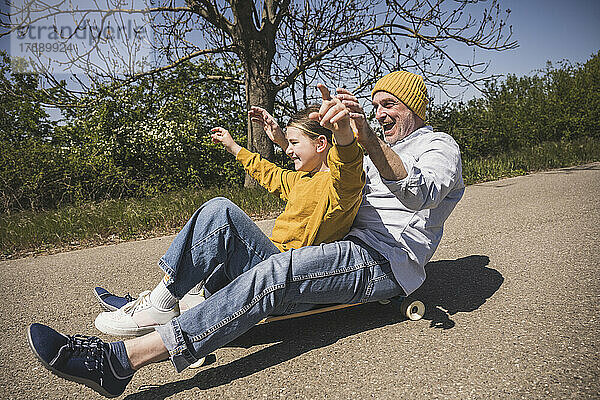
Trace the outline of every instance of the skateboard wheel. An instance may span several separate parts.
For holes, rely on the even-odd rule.
[[[401,311],[404,316],[411,320],[415,321],[419,320],[424,316],[425,310],[425,305],[420,301],[407,298],[402,301],[401,306]]]
[[[201,358],[195,362],[191,364],[188,368],[192,369],[196,369],[201,367],[204,363],[205,359],[205,357],[203,357]]]

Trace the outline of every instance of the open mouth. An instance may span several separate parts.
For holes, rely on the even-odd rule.
[[[384,132],[386,132],[390,130],[395,126],[395,122],[390,122],[382,124],[382,129],[383,127]]]

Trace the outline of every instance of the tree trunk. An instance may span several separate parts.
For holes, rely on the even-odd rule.
[[[276,93],[274,86],[271,82],[270,76],[266,77],[262,74],[247,73],[246,71],[246,100],[248,109],[252,106],[258,106],[266,109],[269,113],[273,114]],[[274,147],[272,142],[265,133],[261,125],[256,123],[252,123],[248,117],[247,128],[247,148],[251,151],[259,153],[263,157],[272,161],[274,157]],[[248,187],[257,185],[256,181],[246,174],[244,186]]]
[[[263,108],[272,114],[274,109],[275,98],[277,93],[276,87],[271,80],[271,67],[274,53],[271,49],[269,43],[262,40],[246,40],[244,43],[244,53],[239,55],[244,66],[245,74],[246,98],[246,106],[249,111],[251,106],[258,106]],[[261,125],[251,122],[249,117],[247,120],[247,148],[251,151],[256,152],[266,159],[272,161],[274,157],[274,145],[265,133]],[[258,185],[250,176],[246,174],[245,183],[246,187]]]
[[[273,113],[275,99],[277,90],[271,79],[271,69],[275,54],[275,37],[277,27],[268,20],[264,20],[260,32],[255,25],[253,15],[255,11],[252,2],[245,0],[238,0],[231,3],[233,11],[236,17],[232,33],[232,37],[236,50],[237,55],[242,63],[245,74],[246,97],[247,109],[254,105],[266,109],[269,113]],[[274,145],[267,136],[261,126],[251,123],[248,117],[247,131],[248,135],[247,147],[251,151],[257,152],[266,159],[273,160],[274,152]],[[245,186],[253,186],[257,184],[246,174]]]

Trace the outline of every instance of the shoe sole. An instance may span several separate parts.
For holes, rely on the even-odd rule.
[[[103,309],[107,311],[116,311],[118,308],[111,306],[102,299],[94,289],[93,291],[94,295],[97,299]]]
[[[101,314],[99,314],[94,323],[96,328],[100,331],[106,334],[117,336],[126,337],[136,337],[145,335],[145,334],[153,332],[158,325],[149,327],[127,328],[116,328],[107,324],[102,321]]]
[[[196,369],[201,367],[203,366],[205,361],[205,357],[203,357],[201,358],[195,362],[189,365],[188,368],[192,369]]]
[[[34,346],[32,341],[30,329],[28,327],[27,332],[28,342],[31,349],[36,357],[41,363],[45,368],[55,375],[66,380],[72,381],[85,386],[108,398],[114,398],[118,397],[122,394],[112,394],[105,389],[96,382],[92,380],[71,375],[60,371],[56,369],[47,363],[38,353]]]

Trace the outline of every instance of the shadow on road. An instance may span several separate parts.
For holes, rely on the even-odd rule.
[[[221,386],[282,363],[314,349],[328,346],[343,338],[388,325],[399,324],[405,320],[397,313],[386,312],[387,307],[376,303],[370,303],[348,309],[256,326],[241,337],[230,343],[225,347],[236,347],[249,348],[256,345],[266,344],[270,345],[227,364],[213,367],[209,366],[190,378],[139,391],[126,397],[129,400],[164,399],[177,393],[195,388],[203,390]],[[207,357],[207,364],[214,363],[214,355]]]
[[[414,293],[414,297],[424,302],[427,308],[424,318],[431,321],[431,327],[446,329],[454,327],[455,323],[450,317],[459,312],[470,312],[478,308],[499,289],[505,279],[498,271],[488,267],[489,257],[481,255],[474,255],[454,260],[446,260],[431,262],[426,266],[427,279],[421,287]]]
[[[309,351],[330,345],[343,338],[384,326],[399,324],[405,321],[393,305],[381,305],[377,303],[371,303],[333,312],[256,326],[227,346],[249,348],[263,343],[271,345],[227,364],[204,369],[191,378],[145,389],[125,397],[129,400],[164,399],[177,393],[196,388],[204,390],[218,387],[289,360]],[[415,297],[422,300],[428,309],[424,318],[431,321],[431,327],[448,329],[456,325],[449,317],[459,312],[467,312],[475,310],[497,291],[503,281],[502,275],[497,271],[487,267],[489,260],[488,256],[474,255],[454,260],[435,261],[428,264],[426,268],[428,277],[423,286],[415,293]],[[212,354],[207,359],[207,365],[216,362]]]

